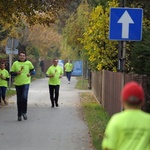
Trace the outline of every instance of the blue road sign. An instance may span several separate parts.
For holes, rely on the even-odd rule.
[[[110,18],[109,35],[109,39],[112,40],[129,41],[140,41],[142,38],[142,23],[143,13],[143,9],[139,8],[111,8],[110,11]]]

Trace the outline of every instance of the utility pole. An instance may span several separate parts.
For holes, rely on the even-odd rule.
[[[118,71],[123,72],[125,71],[125,62],[126,48],[126,42],[125,41],[121,41],[119,42],[118,57]],[[126,0],[120,0],[119,3],[120,8],[121,7],[125,7],[126,5]]]

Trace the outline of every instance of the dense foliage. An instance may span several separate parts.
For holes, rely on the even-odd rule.
[[[94,7],[96,7],[100,5],[105,6],[105,4],[109,1],[107,0],[87,0],[87,1],[89,4],[90,5]]]
[[[150,46],[150,42],[149,44],[150,38],[149,34],[150,32],[150,27],[149,29],[150,24],[150,20],[149,15],[150,11],[148,6],[150,6],[150,1],[145,0],[141,1],[137,1],[133,0],[132,1],[128,3],[133,7],[133,6],[139,8],[137,7],[143,8],[143,21],[142,40],[137,42],[129,42],[129,49],[127,51],[127,60],[126,64],[130,64],[128,65],[129,69],[129,72],[133,72],[137,74],[144,74],[149,76],[150,74],[150,69],[149,71],[150,65],[149,60],[150,52],[149,48]]]
[[[82,3],[78,8],[75,14],[74,12],[67,21],[66,24],[65,28],[63,30],[63,38],[65,39],[63,44],[62,47],[62,55],[64,59],[69,58],[73,59],[77,58],[81,58],[82,52],[82,46],[78,39],[79,38],[83,37],[83,32],[84,34],[87,24],[88,26],[88,21],[90,12],[89,5],[88,7],[87,3]]]
[[[64,59],[70,58],[73,59],[81,59],[88,60],[89,67],[94,70],[99,70],[104,69],[116,71],[117,66],[118,52],[118,41],[111,41],[108,39],[109,29],[109,13],[110,7],[118,7],[121,0],[62,0],[58,1],[54,0],[29,0],[31,1],[23,0],[0,0],[0,8],[1,12],[0,17],[0,52],[2,57],[4,57],[6,43],[8,37],[15,37],[19,40],[21,45],[27,50],[29,55],[34,55],[37,60],[37,56],[51,59],[53,57],[61,57]],[[126,62],[128,70],[140,74],[149,74],[149,40],[150,11],[149,7],[150,5],[150,0],[134,0],[128,1],[126,0],[126,6],[135,8],[138,7],[143,8],[144,13],[143,20],[143,38],[141,42],[127,42],[128,47],[126,57]],[[29,52],[35,50],[37,52],[34,54]],[[136,60],[132,59],[136,57]]]
[[[84,54],[84,58],[88,60],[90,68],[94,70],[99,70],[104,69],[111,70],[115,71],[117,67],[118,51],[118,42],[116,41],[111,41],[108,39],[109,25],[109,11],[110,7],[118,7],[121,2],[120,0],[111,0],[107,1],[103,0],[86,0],[88,1],[84,1],[87,5],[95,7],[92,12],[90,10],[90,17],[89,17],[89,13],[87,13],[88,15],[84,15],[84,19],[80,16],[78,15],[80,11],[81,7],[79,7],[77,12],[72,16],[68,19],[67,24],[64,29],[64,37],[67,42],[68,47],[71,47],[70,52],[72,49],[72,53],[74,53],[73,50],[76,49]],[[144,13],[143,20],[143,29],[149,30],[146,28],[148,28],[150,24],[149,17],[149,9],[150,2],[146,0],[141,1],[139,0],[133,0],[129,1],[124,1],[126,5],[126,6],[134,8],[143,8]],[[135,71],[138,65],[137,64],[133,66],[133,62],[131,63],[132,60],[130,54],[131,52],[135,52],[131,49],[136,49],[141,48],[135,45],[141,45],[143,42],[143,45],[147,45],[147,40],[144,44],[142,39],[142,41],[140,42],[127,42],[126,64],[126,69],[129,71]],[[139,51],[138,55],[140,55],[143,57],[147,57],[146,60],[148,59],[148,55],[144,56],[142,55],[143,51]],[[79,20],[83,23],[82,24],[78,24]],[[141,75],[143,71],[141,69]],[[81,43],[78,42],[79,39]],[[143,38],[144,40],[144,36],[143,34]]]
[[[99,70],[103,69],[116,71],[117,53],[118,53],[117,46],[118,42],[114,41],[110,41],[108,38],[109,30],[109,11],[110,7],[114,7],[118,6],[118,3],[116,1],[112,1],[107,3],[107,7],[99,6],[96,7],[92,12],[90,16],[89,23],[89,25],[86,31],[85,33],[84,31],[84,37],[79,39],[84,46],[84,50],[86,54],[88,57],[90,68],[94,70]]]
[[[30,24],[43,23],[49,25],[50,23],[54,23],[54,22],[56,19],[57,14],[59,10],[67,6],[65,5],[68,4],[73,0],[58,0],[60,1],[52,0],[13,0],[0,0],[0,11],[1,9],[0,17],[2,22],[13,23],[19,20],[22,20],[22,16],[23,18],[25,15],[26,21]]]
[[[143,37],[142,41],[138,42],[136,42],[134,43],[132,48],[131,49],[131,56],[129,57],[131,57],[130,61],[131,59],[131,65],[133,69],[134,72],[138,74],[145,74],[150,76],[150,28],[147,28],[143,30]]]

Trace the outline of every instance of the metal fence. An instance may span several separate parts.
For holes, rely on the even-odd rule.
[[[145,93],[147,93],[147,80],[147,76],[143,75],[127,74],[126,74],[119,72],[116,73],[114,72],[104,70],[102,71],[96,71],[92,72],[91,83],[91,88],[93,92],[93,93],[97,99],[104,107],[109,114],[112,115],[115,113],[119,112],[123,109],[121,104],[120,97],[121,90],[125,83],[132,81],[135,81],[139,83],[144,89]],[[145,99],[147,99],[147,94],[145,95]]]

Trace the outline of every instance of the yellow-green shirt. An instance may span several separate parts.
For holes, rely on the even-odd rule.
[[[126,110],[122,112],[114,115],[110,120],[108,124],[105,132],[105,136],[102,143],[103,150],[107,148],[107,149],[112,150],[150,150],[150,114],[144,112],[140,110]]]
[[[73,66],[71,62],[70,64],[69,62],[65,64],[65,72],[71,72],[73,70]]]
[[[31,75],[29,78],[27,75],[30,71],[31,69],[35,69],[34,68],[33,64],[29,61],[28,60],[24,62],[16,61],[14,62],[11,68],[11,72],[19,72],[17,71],[21,70],[21,74],[16,76],[15,77],[15,85],[19,86],[20,85],[30,84],[31,80]]]
[[[50,77],[48,83],[50,85],[60,85],[60,75],[64,74],[63,73],[63,71],[61,67],[59,66],[55,66],[53,65],[49,67],[46,73],[46,75],[54,75],[54,77]]]
[[[8,78],[10,78],[10,76],[7,70],[5,69],[0,69],[0,76],[2,73],[3,77]],[[0,86],[8,87],[8,84],[7,80],[5,80],[0,78]]]

